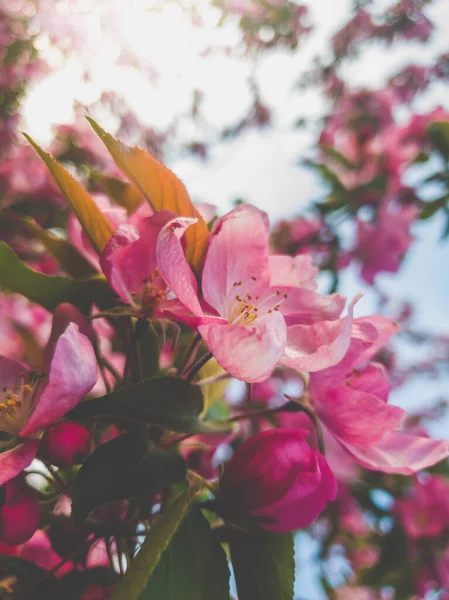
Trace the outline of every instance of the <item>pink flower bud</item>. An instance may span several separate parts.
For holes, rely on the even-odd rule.
[[[252,517],[262,528],[276,532],[294,531],[311,523],[324,509],[328,501],[334,500],[336,495],[336,481],[324,457],[318,452],[310,448],[305,439],[309,432],[302,430],[285,430],[273,429],[258,433],[241,444],[224,470],[217,501],[219,514],[227,520],[237,520]]]
[[[46,428],[41,441],[39,449],[39,455],[58,467],[67,468],[80,463],[89,452],[90,434],[86,428],[76,423],[69,421],[64,421],[55,423]]]
[[[0,488],[1,503],[0,510],[0,541],[10,546],[14,546],[25,542],[30,539],[38,528],[39,520],[39,502],[36,492],[26,484],[23,477],[19,476],[9,481]]]

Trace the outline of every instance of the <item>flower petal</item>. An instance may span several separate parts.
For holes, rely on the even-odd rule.
[[[311,372],[318,371],[339,363],[345,355],[349,347],[353,317],[353,307],[361,296],[357,296],[350,304],[347,316],[339,320],[318,322],[311,325],[293,325],[287,328],[287,345],[281,363],[296,370],[303,370]]]
[[[198,330],[218,363],[232,376],[244,381],[252,383],[266,380],[272,373],[283,354],[286,340],[286,324],[280,312],[274,312],[256,321],[254,326],[246,326],[222,324],[199,325]]]
[[[91,343],[86,336],[80,333],[78,325],[71,323],[60,337],[56,345],[47,382],[36,402],[35,408],[28,422],[19,435],[26,436],[36,432],[60,418],[77,405],[81,398],[91,390],[97,381],[97,366],[94,351]]]
[[[266,215],[254,207],[247,205],[242,205],[223,216],[214,226],[203,270],[202,285],[204,299],[223,316],[226,311],[226,299],[234,284],[241,281],[243,295],[250,293],[257,296],[259,288],[263,289],[269,286],[270,275],[268,259],[268,251],[269,231],[267,227]]]
[[[104,250],[100,261],[101,267],[111,286],[125,303],[133,304],[132,292],[140,292],[143,288],[145,279],[154,272],[157,265],[156,256],[156,246],[159,233],[166,223],[173,218],[173,213],[166,211],[162,211],[141,220],[135,228],[127,223],[120,226],[109,241]],[[165,286],[161,281],[161,288]]]
[[[187,262],[181,242],[181,238],[188,227],[198,221],[193,218],[177,218],[170,221],[161,231],[158,238],[156,247],[157,261],[161,274],[170,289],[176,296],[193,314],[199,316],[204,314],[198,298],[198,285],[194,274]]]
[[[39,444],[39,440],[29,440],[16,446],[10,450],[0,453],[0,486],[4,484],[18,475],[31,464],[36,455]]]
[[[389,433],[373,447],[356,447],[351,445],[343,444],[346,449],[366,468],[383,472],[409,475],[433,465],[449,456],[449,441],[416,436],[398,431]]]
[[[314,291],[317,287],[315,280],[316,275],[319,269],[313,265],[311,256],[307,255],[298,255],[293,257],[285,255],[271,255],[269,258],[271,276],[270,283],[271,287],[298,287]]]

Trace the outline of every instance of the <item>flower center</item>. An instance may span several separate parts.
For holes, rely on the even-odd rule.
[[[257,277],[251,276],[252,282],[248,285],[244,285],[243,281],[234,282],[230,293],[233,294],[235,291],[240,292],[232,297],[232,303],[228,320],[230,324],[243,326],[252,324],[258,317],[264,316],[280,309],[282,302],[288,297],[288,293],[283,293],[279,290],[273,291],[270,287],[263,290],[257,290],[257,294],[245,293],[246,289],[255,287],[257,284]]]
[[[11,389],[3,388],[0,392],[0,435],[0,449],[10,445],[10,438],[7,434],[15,436],[21,431],[26,424],[32,412],[37,389],[42,376],[39,374],[32,375],[29,383],[25,383],[25,374],[21,372],[20,381]]]
[[[139,305],[143,317],[147,318],[151,318],[157,310],[162,300],[167,297],[167,292],[165,284],[160,277],[160,272],[157,266],[152,273],[142,280],[143,287],[139,292],[133,291],[131,295],[135,303]]]

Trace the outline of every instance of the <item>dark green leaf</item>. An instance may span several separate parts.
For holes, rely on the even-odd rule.
[[[149,423],[166,427],[170,430],[185,433],[206,433],[226,430],[227,428],[212,422],[206,422],[198,420],[203,408],[203,396],[200,388],[196,385],[185,380],[175,377],[164,376],[151,379],[116,390],[102,397],[86,401],[78,405],[70,414],[70,418],[81,419],[92,417],[105,416]]]
[[[309,160],[305,160],[300,163],[305,166],[313,169],[318,172],[321,176],[331,187],[335,191],[341,192],[345,192],[346,188],[340,180],[337,174],[324,163],[319,163]]]
[[[120,582],[112,596],[112,600],[137,600],[158,564],[162,556],[189,510],[200,487],[193,484],[183,492],[170,504],[165,508],[164,512],[159,515],[153,523],[144,543],[139,553]]]
[[[139,600],[192,600],[229,600],[229,571],[226,556],[218,539],[214,536],[209,524],[198,507],[194,507],[180,527],[162,556],[152,576],[140,595]]]
[[[433,145],[440,153],[445,159],[449,159],[449,123],[445,122],[432,122],[428,128],[428,133],[431,141]]]
[[[89,456],[79,471],[73,487],[72,508],[72,514],[75,524],[79,524],[95,508],[111,501],[138,496],[145,494],[154,494],[176,482],[184,479],[186,472],[186,465],[184,459],[176,452],[159,449],[149,449],[146,440],[137,435],[128,434],[113,439],[99,447],[96,451]]]
[[[97,275],[97,271],[85,257],[68,241],[42,228],[37,223],[25,217],[24,222],[28,230],[41,241],[46,249],[57,261],[63,271],[75,279],[85,279]]]
[[[7,244],[0,242],[0,285],[6,289],[23,295],[31,301],[36,303],[53,312],[58,304],[65,302],[69,302],[75,305],[84,313],[92,302],[87,293],[87,287],[81,283],[62,277],[48,275],[35,271],[22,262]]]
[[[320,150],[325,154],[336,161],[342,166],[348,169],[354,169],[358,168],[358,166],[334,148],[329,146],[320,145]]]
[[[295,570],[293,537],[292,533],[282,534],[276,534],[263,531],[259,534],[249,534],[241,532],[232,531],[229,538],[231,557],[235,575],[239,600],[293,600]]]
[[[31,584],[40,580],[46,575],[46,571],[29,560],[14,556],[0,554],[0,575],[4,569],[8,575],[13,575],[18,579],[19,583],[27,584]]]

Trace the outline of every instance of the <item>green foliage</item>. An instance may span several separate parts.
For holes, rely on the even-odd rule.
[[[96,296],[104,295],[103,292],[108,289],[105,281],[101,278],[96,278],[80,282],[67,278],[48,275],[35,271],[22,262],[6,243],[0,241],[0,286],[11,292],[19,293],[34,302],[53,312],[60,303],[68,302],[74,305],[82,312],[86,313],[93,302]]]
[[[156,568],[162,556],[189,510],[200,488],[196,485],[192,485],[174,499],[155,520],[139,553],[120,582],[112,596],[112,600],[137,600]]]
[[[219,541],[213,533],[207,520],[198,507],[194,507],[186,518],[162,556],[152,576],[139,596],[139,600],[158,600],[162,598],[166,600],[229,600],[229,571],[225,553]]]
[[[97,448],[87,459],[79,471],[73,487],[72,506],[72,514],[75,524],[81,523],[93,509],[111,501],[144,495],[152,495],[178,481],[184,479],[186,472],[186,466],[183,458],[177,452],[150,448],[144,438],[137,435],[128,434],[113,439]]]
[[[104,416],[148,423],[163,426],[173,431],[185,433],[211,433],[229,429],[220,424],[202,421],[199,418],[203,408],[203,396],[200,388],[196,385],[176,377],[163,376],[151,379],[116,390],[102,397],[86,401],[78,405],[70,414],[70,418],[79,419]]]
[[[293,600],[295,571],[293,533],[282,534],[277,534],[261,531],[256,534],[251,534],[233,530],[229,539],[230,552],[236,580],[239,600]]]

